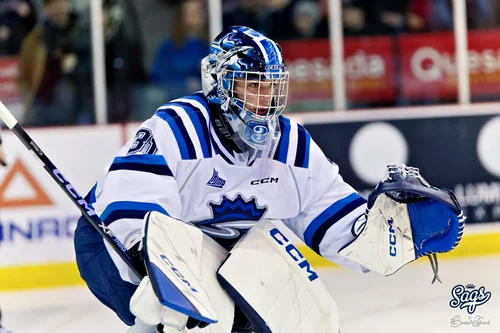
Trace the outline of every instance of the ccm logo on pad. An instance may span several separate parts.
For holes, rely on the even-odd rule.
[[[309,263],[303,256],[299,251],[293,244],[289,243],[289,241],[277,228],[273,228],[275,229],[270,230],[270,234],[273,239],[280,245],[284,247],[289,256],[296,262],[301,269],[305,269],[307,276],[310,281],[313,281],[319,277],[312,269]]]
[[[161,254],[160,256],[163,261],[167,264],[178,278],[193,292],[198,292],[195,288],[191,286],[191,284],[182,274],[173,264],[165,255]]]

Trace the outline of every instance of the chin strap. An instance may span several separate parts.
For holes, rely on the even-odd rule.
[[[221,109],[226,112],[228,111],[229,107],[230,99],[228,98],[227,97],[221,105]]]

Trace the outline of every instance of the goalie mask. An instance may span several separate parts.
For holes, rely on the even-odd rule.
[[[217,104],[235,143],[245,151],[245,144],[259,151],[273,146],[279,135],[278,117],[283,111],[286,105],[288,90],[288,72],[283,61],[282,51],[278,44],[253,29],[240,26],[233,26],[222,32],[213,42],[208,56],[203,59],[201,64],[203,92],[210,102]]]

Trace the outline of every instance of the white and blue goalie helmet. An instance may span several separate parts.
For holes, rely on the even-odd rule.
[[[289,74],[284,63],[281,47],[276,43],[262,34],[250,28],[239,26],[234,26],[225,30],[215,38],[211,46],[209,54],[203,59],[201,64],[203,92],[210,102],[220,105],[220,110],[231,129],[233,139],[239,146],[242,140],[245,144],[257,150],[263,150],[270,147],[273,141],[279,134],[278,117],[284,110],[287,102]]]

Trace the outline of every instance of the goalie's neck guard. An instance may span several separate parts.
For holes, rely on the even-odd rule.
[[[210,117],[211,126],[214,128],[214,131],[224,148],[230,152],[240,153],[244,153],[248,152],[250,156],[256,155],[255,157],[266,159],[272,159],[278,145],[281,134],[281,130],[278,121],[268,125],[269,130],[267,134],[267,138],[262,148],[258,150],[254,149],[254,147],[247,144],[238,133],[234,131],[220,111],[221,106],[217,104],[209,103]]]

